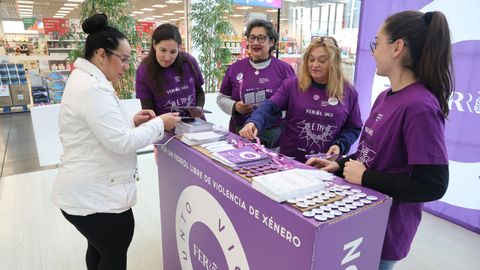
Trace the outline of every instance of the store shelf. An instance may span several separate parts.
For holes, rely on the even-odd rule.
[[[29,106],[27,105],[21,105],[17,106],[12,106],[0,107],[0,113],[7,113],[24,112],[28,112],[29,110]]]
[[[4,58],[9,62],[31,61],[39,61],[43,60],[50,61],[64,61],[68,57],[68,53],[57,53],[53,55],[32,55],[28,56],[24,55],[12,55],[0,56],[0,61],[4,59]]]
[[[76,48],[48,48],[49,51],[68,51],[73,50]]]

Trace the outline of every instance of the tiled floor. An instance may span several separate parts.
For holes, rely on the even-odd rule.
[[[2,164],[2,175],[0,182],[0,269],[46,269],[50,270],[85,269],[84,262],[85,241],[80,235],[61,215],[59,211],[50,201],[51,188],[57,169],[39,168],[29,113],[17,113],[19,114],[0,115],[0,160]],[[480,236],[451,223],[425,213],[409,256],[397,265],[396,270],[480,270],[480,257],[477,253],[480,249]],[[136,222],[135,235],[129,251],[128,269],[139,270],[152,270],[163,269],[162,262],[158,189],[156,168],[152,153],[138,156],[141,180],[138,184],[138,202],[134,209]]]

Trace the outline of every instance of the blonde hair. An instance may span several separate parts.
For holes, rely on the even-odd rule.
[[[328,54],[329,58],[328,80],[327,85],[327,93],[329,97],[334,97],[341,101],[343,100],[344,91],[344,87],[348,80],[344,77],[341,65],[340,50],[335,44],[334,39],[330,37],[326,38],[322,38],[313,40],[306,49],[302,58],[303,61],[300,68],[298,77],[299,79],[299,86],[301,91],[306,92],[310,87],[312,83],[312,78],[308,69],[308,58],[312,50],[320,47],[324,47]]]

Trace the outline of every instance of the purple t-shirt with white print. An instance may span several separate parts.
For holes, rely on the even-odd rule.
[[[358,94],[350,84],[345,84],[344,91],[344,97],[341,102],[335,98],[329,98],[326,89],[321,89],[312,85],[306,92],[300,91],[298,78],[292,78],[285,81],[276,93],[270,98],[280,110],[286,110],[286,125],[280,138],[280,152],[285,155],[292,157],[301,162],[306,162],[305,155],[328,151],[333,141],[340,132],[342,128],[361,128],[362,124],[358,101]]]
[[[139,99],[150,99],[154,100],[155,106],[154,112],[158,115],[169,112],[170,112],[172,107],[187,106],[196,106],[196,90],[195,86],[200,86],[204,84],[204,80],[197,62],[192,56],[184,52],[180,52],[181,56],[184,60],[182,65],[183,71],[183,76],[179,76],[173,65],[163,70],[163,84],[166,94],[162,97],[157,89],[155,90],[149,76],[151,75],[147,73],[146,65],[142,63],[137,69],[136,78],[136,97]]]
[[[362,162],[370,170],[394,174],[411,173],[412,165],[444,165],[448,164],[444,133],[444,118],[437,99],[422,83],[414,83],[399,91],[387,96],[390,89],[381,93],[377,98],[373,106],[369,117],[362,132],[356,156],[358,161]],[[382,254],[382,259],[393,260],[399,260],[406,257],[421,219],[422,203],[415,203],[393,200],[388,223]]]
[[[295,73],[290,65],[272,56],[270,64],[266,68],[257,70],[251,65],[249,58],[245,58],[236,62],[229,67],[226,72],[221,85],[220,93],[227,96],[231,96],[232,100],[239,101],[257,106],[264,100],[270,98],[273,94],[281,85],[284,79],[295,76]],[[236,133],[235,126],[242,127],[251,114],[245,115],[241,115],[237,113],[232,116],[230,123],[230,131]]]

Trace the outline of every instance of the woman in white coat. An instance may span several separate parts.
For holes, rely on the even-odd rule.
[[[67,82],[61,104],[59,118],[59,133],[63,148],[59,170],[55,183],[52,198],[55,205],[59,207],[65,217],[87,240],[86,264],[88,269],[126,269],[127,251],[133,236],[134,220],[131,208],[136,203],[136,151],[161,138],[165,129],[171,129],[180,119],[177,114],[168,113],[156,117],[152,110],[142,110],[130,120],[120,109],[118,99],[112,86],[112,82],[118,81],[129,67],[130,46],[125,36],[115,28],[108,26],[107,17],[103,14],[97,14],[83,21],[82,28],[88,35],[85,45],[85,58],[80,58],[75,61],[73,71]]]

